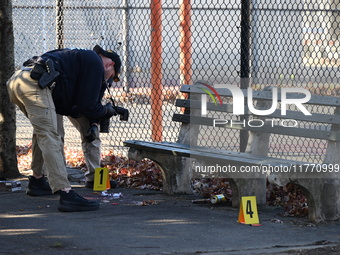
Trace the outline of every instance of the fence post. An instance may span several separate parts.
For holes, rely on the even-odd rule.
[[[57,49],[61,49],[64,48],[64,13],[63,15],[64,1],[62,0],[56,0],[56,43]]]
[[[191,0],[181,0],[180,3],[180,79],[182,84],[192,84],[192,43],[191,22],[191,17],[192,13],[191,6]]]
[[[162,0],[152,0],[151,3],[151,82],[152,86],[151,91],[151,110],[152,140],[159,142],[163,140],[162,132],[163,130],[162,121],[163,117],[162,106],[162,88],[163,90],[162,81],[162,18]]]
[[[240,76],[241,80],[240,85],[241,89],[246,89],[249,87],[250,69],[250,4],[251,4],[250,0],[242,0],[241,3],[241,54],[240,52],[241,59]],[[244,152],[246,148],[248,139],[248,132],[241,129],[240,134],[240,152]],[[247,121],[247,118],[245,116],[241,116],[241,121]]]
[[[131,76],[131,72],[128,71],[127,68],[129,65],[129,50],[130,46],[129,45],[130,41],[129,38],[128,40],[130,31],[129,26],[129,18],[130,20],[129,13],[130,6],[129,4],[129,0],[125,0],[123,6],[123,18],[122,22],[123,28],[123,38],[122,42],[123,52],[123,61],[125,64],[123,67],[124,76],[123,79],[123,85],[125,89],[126,92],[129,92]]]

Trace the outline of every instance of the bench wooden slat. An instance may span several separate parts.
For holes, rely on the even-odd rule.
[[[263,165],[280,166],[302,166],[297,169],[302,170],[306,162],[291,160],[282,159],[270,157],[261,156],[257,156],[247,153],[242,153],[222,150],[205,147],[192,146],[185,144],[174,143],[168,142],[150,142],[135,140],[129,140],[124,142],[124,146],[141,150],[145,150],[158,152],[167,154],[179,156],[190,157],[197,159],[202,159],[210,161],[214,161],[218,162],[225,161],[231,165],[246,166],[252,166],[256,165],[259,166]]]
[[[305,104],[317,105],[330,106],[340,106],[340,97],[339,97],[313,95],[312,95],[310,100],[306,103]],[[254,90],[253,93],[253,99],[256,100],[264,100],[271,101],[272,99],[272,95],[271,91],[262,91]],[[180,90],[183,94],[184,93],[207,94],[197,86],[189,85],[183,85]],[[220,96],[231,97],[232,97],[232,93],[227,89],[216,88],[216,90]],[[294,94],[289,94],[291,93],[287,94],[287,99],[293,99],[304,98],[305,96],[306,95]],[[242,89],[245,98],[247,98],[247,91],[246,89]],[[279,102],[281,98],[281,97],[279,91],[278,100]]]
[[[129,140],[123,142],[124,146],[131,147],[131,148],[142,149],[148,148],[148,151],[160,152],[172,155],[174,155],[186,157],[190,157],[190,149],[189,151],[190,146],[188,145],[174,143],[166,142],[151,142],[135,140]]]
[[[305,115],[299,111],[287,111],[285,115],[281,115],[281,110],[275,110],[273,113],[265,116],[267,118],[290,119],[294,119],[299,121],[314,122],[333,124],[340,125],[340,116],[338,115],[328,114],[314,113],[311,115]],[[178,107],[182,107],[194,109],[201,109],[201,102],[197,100],[183,99],[177,99],[175,105]],[[211,111],[215,111],[229,113],[233,112],[233,104],[225,104],[216,106],[214,103],[207,102],[207,110]],[[245,107],[245,115],[253,115],[248,109],[248,107]]]
[[[322,130],[302,128],[289,127],[277,126],[268,125],[266,124],[261,127],[251,127],[247,125],[245,127],[240,124],[231,125],[228,123],[226,124],[221,124],[215,125],[217,127],[226,127],[230,129],[245,130],[249,131],[266,133],[270,133],[300,137],[303,137],[319,139],[323,139],[331,141],[340,141],[340,133],[335,131],[327,130]],[[172,120],[175,121],[189,124],[189,123],[193,124],[209,126],[214,126],[214,119],[214,118],[203,117],[197,116],[193,116],[186,114],[174,114]],[[240,121],[234,120],[236,122]]]

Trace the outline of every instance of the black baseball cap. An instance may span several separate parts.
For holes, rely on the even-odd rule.
[[[100,54],[106,57],[111,59],[115,64],[114,63],[115,76],[113,77],[113,81],[117,82],[120,80],[118,76],[120,74],[121,64],[121,60],[118,54],[115,52],[111,50],[106,50],[102,49],[99,45],[97,45],[92,49],[98,54]]]

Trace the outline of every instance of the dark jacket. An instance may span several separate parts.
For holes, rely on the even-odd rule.
[[[82,49],[61,49],[59,50],[54,50],[46,53],[41,56],[44,59],[50,59],[54,62],[55,70],[59,71],[60,75],[57,80],[56,85],[53,90],[52,94],[57,113],[63,115],[75,117],[83,116],[91,120],[90,122],[96,122],[105,115],[105,109],[101,102],[103,96],[106,88],[106,81],[104,77],[104,70],[102,61],[99,55],[93,51]]]

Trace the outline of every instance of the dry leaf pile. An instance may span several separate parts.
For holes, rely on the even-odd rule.
[[[162,176],[160,168],[156,165],[153,161],[145,159],[139,162],[134,161],[121,156],[115,156],[112,151],[111,151],[102,157],[102,166],[108,168],[111,178],[117,181],[119,186],[122,187],[145,189],[162,190]]]
[[[108,167],[111,178],[116,180],[120,187],[136,188],[141,189],[147,189],[162,190],[162,176],[161,171],[157,165],[152,161],[148,160],[143,160],[140,162],[133,161],[121,156],[114,155],[112,150],[102,154],[102,167]],[[268,205],[284,207],[285,211],[284,216],[291,216],[304,217],[308,215],[308,209],[307,200],[302,191],[297,185],[289,184],[285,187],[279,187],[275,185],[267,184],[267,201]],[[191,187],[194,193],[205,198],[209,198],[214,195],[223,194],[229,202],[232,197],[232,193],[228,179],[193,179],[191,183]],[[85,173],[86,165],[82,151],[65,148],[65,157],[68,166],[82,169]],[[18,167],[20,172],[30,169],[31,157],[31,143],[27,146],[17,146]]]
[[[32,144],[31,143],[26,146],[16,146],[17,157],[18,163],[18,167],[19,171],[22,171],[30,169],[31,161],[32,158],[31,153],[32,153],[31,148]]]
[[[65,147],[64,149],[66,164],[69,167],[75,168],[79,168],[81,169],[86,168],[86,165],[84,156],[82,151],[76,150],[69,148]]]
[[[18,167],[19,171],[23,171],[31,169],[32,151],[32,144],[30,143],[26,146],[16,146],[17,157],[18,161]],[[66,163],[69,167],[80,168],[86,166],[83,154],[81,151],[67,148],[65,148],[65,155]]]
[[[303,190],[297,185],[289,183],[284,187],[280,187],[275,185],[269,184],[267,186],[267,204],[274,206],[280,206],[284,207],[285,211],[283,216],[306,217],[308,216],[308,208],[307,199],[305,195],[303,194]]]

